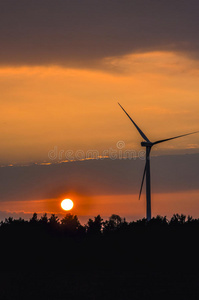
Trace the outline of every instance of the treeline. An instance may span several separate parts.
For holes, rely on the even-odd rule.
[[[136,221],[127,222],[125,218],[121,218],[119,215],[113,214],[109,219],[104,221],[102,217],[99,215],[89,220],[85,225],[81,225],[81,224],[77,216],[70,213],[67,213],[64,218],[60,219],[56,214],[52,214],[49,218],[45,212],[39,219],[37,213],[34,213],[30,220],[25,220],[21,218],[15,220],[13,217],[5,218],[5,220],[0,222],[0,233],[4,230],[17,228],[15,229],[19,230],[25,227],[31,229],[36,228],[53,230],[51,232],[64,232],[70,234],[91,235],[105,235],[106,233],[117,232],[122,232],[124,233],[132,230],[135,231],[139,228],[144,228],[148,229],[151,228],[158,229],[169,228],[178,227],[176,228],[182,227],[186,228],[190,227],[194,227],[199,229],[199,219],[195,219],[190,216],[174,214],[170,220],[165,217],[157,216],[148,221],[144,218]]]
[[[60,220],[57,215],[53,214],[49,217],[45,214],[39,218],[35,212],[31,219],[27,221],[21,218],[16,220],[10,217],[1,222],[0,227],[0,237],[1,245],[0,252],[2,259],[1,265],[2,269],[31,268],[58,269],[75,270],[79,269],[110,270],[135,270],[135,272],[145,272],[149,270],[160,270],[166,272],[177,271],[183,274],[187,273],[191,274],[198,271],[199,267],[198,255],[199,247],[198,243],[199,231],[199,219],[194,219],[189,216],[175,214],[169,221],[166,217],[157,216],[149,222],[145,219],[129,222],[117,215],[113,215],[107,220],[103,220],[100,215],[88,220],[85,225],[81,225],[77,216],[69,213]]]

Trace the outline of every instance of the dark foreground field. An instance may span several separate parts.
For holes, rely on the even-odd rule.
[[[51,300],[80,299],[96,300],[101,299],[119,299],[123,300],[128,299],[184,299],[199,299],[198,278],[181,274],[173,273],[172,276],[163,272],[148,273],[144,271],[136,274],[132,271],[93,271],[70,271],[65,270],[55,271],[45,271],[40,268],[36,270],[29,270],[28,272],[20,271],[9,271],[1,272],[1,278],[0,289],[1,299],[47,299]]]
[[[58,300],[67,299],[153,299],[199,299],[199,267],[198,252],[199,221],[176,215],[170,221],[159,217],[148,222],[144,220],[128,223],[116,216],[104,223],[99,216],[88,222],[87,226],[81,226],[75,216],[67,215],[64,221],[56,222],[45,219],[38,221],[35,215],[29,223],[22,220],[15,221],[11,219],[2,222],[0,229],[1,247],[0,299],[54,299]]]

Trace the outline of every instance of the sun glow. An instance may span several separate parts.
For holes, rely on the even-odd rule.
[[[62,209],[67,211],[72,209],[74,205],[73,201],[70,199],[64,199],[61,203],[61,205]]]

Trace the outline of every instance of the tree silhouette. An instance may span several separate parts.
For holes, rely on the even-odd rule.
[[[7,217],[9,218],[5,218],[5,224],[12,224],[14,220],[13,221],[13,217]]]
[[[37,213],[33,213],[33,215],[31,219],[30,218],[30,223],[33,223],[31,224],[36,223],[38,222],[38,218]]]
[[[124,268],[135,270],[149,270],[154,268],[160,272],[163,270],[182,270],[183,274],[192,274],[199,269],[198,254],[198,245],[199,219],[193,219],[192,217],[178,214],[173,215],[169,221],[166,217],[158,216],[148,221],[144,219],[131,222],[127,222],[118,215],[114,214],[104,222],[100,215],[88,220],[87,224],[82,227],[77,216],[69,213],[60,221],[56,214],[52,214],[49,219],[45,212],[39,220],[35,212],[29,221],[25,221],[21,218],[17,219],[10,217],[1,222],[0,227],[1,251],[3,259],[2,263],[6,269],[9,265],[10,269],[15,264],[19,267],[28,265],[34,267],[48,268],[51,263],[53,267],[63,265],[67,269],[73,270],[75,268],[100,270],[104,268],[121,270]],[[70,258],[65,262],[64,258]]]
[[[54,215],[56,214],[51,214],[51,217],[49,219],[49,224],[53,226],[55,226],[59,224],[59,220],[58,216]]]
[[[98,216],[94,217],[94,220],[90,219],[89,220],[87,224],[87,232],[88,234],[99,235],[102,233],[103,220],[99,214]]]
[[[158,228],[159,227],[167,226],[168,225],[168,221],[165,215],[164,217],[158,215],[156,218],[152,218],[150,222],[149,221],[150,226],[153,226]]]
[[[181,215],[177,214],[174,214],[170,221],[170,225],[181,225],[185,224],[186,220],[186,216],[182,214]]]
[[[75,233],[78,229],[80,225],[80,223],[77,216],[75,215],[73,215],[69,213],[61,220],[61,223],[63,230],[71,233]]]
[[[121,228],[122,224],[122,219],[119,215],[113,214],[112,214],[108,221],[105,221],[104,224],[104,232],[109,232],[113,231],[118,230]],[[123,222],[124,223],[126,223],[125,218]]]
[[[43,216],[42,215],[39,221],[39,223],[44,225],[48,223],[48,220],[47,213],[44,213]]]

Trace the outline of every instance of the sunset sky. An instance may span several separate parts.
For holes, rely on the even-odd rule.
[[[198,15],[199,3],[194,0],[135,0],[131,1],[99,0],[78,0],[74,1],[62,0],[9,0],[0,2],[0,124],[0,136],[1,140],[0,155],[0,219],[9,216],[28,218],[34,212],[63,213],[59,202],[66,197],[74,200],[74,207],[72,211],[82,219],[100,214],[105,217],[116,213],[129,220],[145,217],[145,192],[139,202],[138,197],[144,165],[143,157],[139,158],[141,137],[117,104],[119,101],[148,137],[153,141],[199,130],[199,43],[198,39],[199,23]],[[196,134],[156,146],[152,151],[152,214],[170,215],[179,212],[199,217],[199,135]],[[131,160],[120,159],[125,150],[134,150],[135,157]],[[107,158],[99,159],[89,154],[93,151]],[[116,152],[117,159],[109,156]]]

